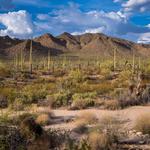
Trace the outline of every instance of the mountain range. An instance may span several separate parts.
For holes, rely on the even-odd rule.
[[[47,56],[49,50],[51,55],[56,56],[61,55],[84,56],[82,57],[91,56],[95,56],[106,57],[113,56],[114,49],[116,49],[118,57],[119,56],[125,57],[132,56],[134,51],[135,56],[148,57],[150,56],[150,44],[140,44],[119,38],[111,37],[101,33],[91,34],[93,33],[88,33],[81,35],[72,35],[66,32],[64,32],[64,33],[58,36],[54,36],[48,33],[32,39],[32,42],[33,54],[37,56]],[[24,39],[26,40],[16,39],[11,38],[8,36],[3,36],[5,37],[0,37],[0,57],[3,58],[11,58],[21,51],[22,49],[24,54],[24,55],[28,56],[31,43],[31,39]]]

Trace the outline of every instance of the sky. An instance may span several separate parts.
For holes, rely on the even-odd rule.
[[[14,38],[22,38],[20,39],[35,37],[46,33],[50,33],[56,36],[64,32],[68,32],[74,35],[78,35],[86,33],[103,33],[107,35],[122,38],[136,42],[141,43],[150,43],[150,0],[0,0],[0,36],[4,36],[8,35]]]

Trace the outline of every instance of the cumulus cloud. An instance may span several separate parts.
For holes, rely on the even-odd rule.
[[[142,33],[150,31],[147,27],[143,27],[134,25],[135,24],[130,23],[129,18],[125,14],[120,11],[115,12],[113,11],[109,12],[101,11],[103,10],[97,11],[97,10],[85,12],[80,9],[78,5],[73,5],[73,2],[69,7],[65,7],[64,9],[57,10],[48,14],[40,14],[36,17],[39,19],[36,23],[37,26],[42,29],[42,24],[45,25],[48,30],[53,33],[58,34],[61,32],[66,31],[75,34],[80,34],[89,32],[92,33],[103,32],[103,33],[115,36],[121,36],[130,33]]]
[[[9,12],[4,14],[0,14],[0,23],[5,26],[5,29],[0,30],[0,34],[1,36],[8,35],[12,37],[15,37],[24,38],[28,37],[33,34],[33,26],[30,16],[26,11],[21,10],[17,12]]]
[[[100,27],[98,28],[86,29],[85,31],[81,32],[76,32],[70,33],[73,35],[81,35],[85,33],[101,33],[105,31],[105,28],[104,27]]]
[[[128,0],[128,1],[122,4],[122,6],[123,6],[125,11],[128,12],[138,11],[139,12],[149,11],[150,9],[150,0]]]

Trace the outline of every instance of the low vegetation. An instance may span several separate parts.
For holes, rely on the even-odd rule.
[[[35,149],[39,150],[43,145],[45,146],[43,150],[47,150],[49,148],[64,147],[69,150],[109,150],[113,148],[115,149],[119,141],[120,137],[121,122],[117,118],[110,116],[106,116],[102,117],[102,114],[98,114],[90,113],[86,110],[71,122],[75,124],[75,128],[71,131],[69,131],[69,136],[65,133],[57,135],[58,131],[51,132],[44,129],[54,123],[52,119],[60,120],[64,123],[70,121],[69,118],[66,122],[65,118],[55,118],[52,109],[64,108],[70,110],[77,110],[88,109],[92,107],[100,109],[118,110],[137,105],[148,105],[150,102],[150,89],[149,85],[150,81],[149,72],[149,60],[144,60],[139,69],[137,61],[136,59],[134,68],[131,59],[128,60],[128,64],[122,60],[118,60],[114,68],[114,61],[108,60],[103,61],[96,59],[90,61],[88,60],[80,60],[70,61],[65,58],[65,60],[52,58],[48,64],[48,69],[40,60],[38,64],[32,64],[33,66],[32,70],[28,70],[28,62],[24,62],[22,70],[19,65],[17,68],[11,61],[9,65],[5,62],[0,64],[0,106],[1,110],[0,121],[0,125],[3,125],[7,127],[14,127],[21,141],[20,149],[24,149],[24,143],[30,143],[36,146],[34,147],[30,145],[27,149],[31,150]],[[136,120],[135,126],[135,130],[143,133],[144,134],[150,134],[150,130],[149,115],[143,115]],[[0,138],[0,149],[4,150],[6,149],[10,149],[9,144],[10,144],[5,138],[5,133]],[[84,136],[79,141],[69,138],[73,131],[73,137],[75,135]]]

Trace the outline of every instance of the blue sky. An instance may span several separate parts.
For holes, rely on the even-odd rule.
[[[137,42],[150,43],[150,0],[71,0],[73,1],[67,0],[0,0],[0,35],[3,36],[8,35],[12,37],[21,38],[28,38],[38,36],[45,33],[50,33],[54,35],[58,35],[64,32],[68,32],[72,34],[97,33],[103,33],[109,35],[123,38]]]

